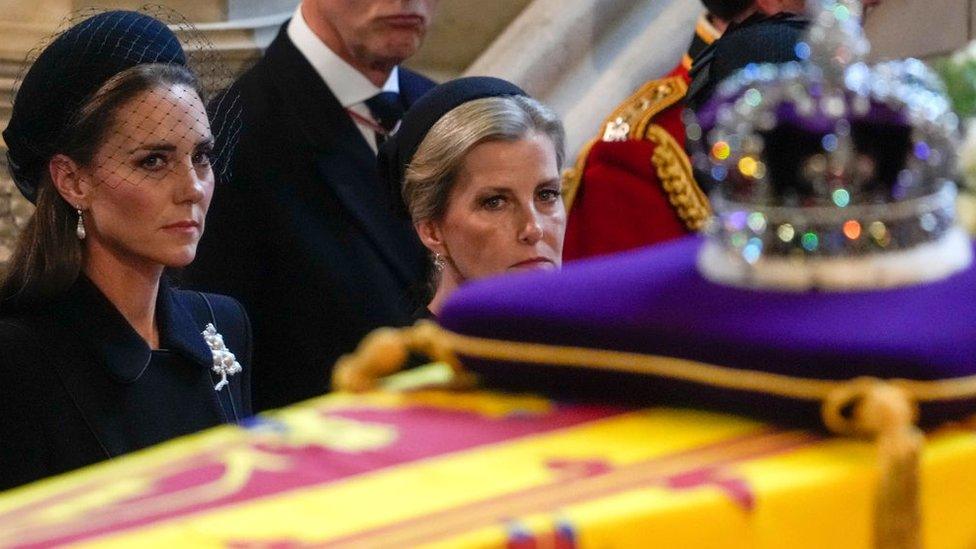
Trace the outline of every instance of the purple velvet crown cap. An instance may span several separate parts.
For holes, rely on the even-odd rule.
[[[696,113],[696,122],[703,131],[709,132],[719,125],[720,114],[726,118],[725,112],[735,108],[740,101],[751,100],[744,97],[756,87],[741,87],[746,83],[770,82],[773,77],[798,77],[803,69],[801,63],[792,63],[786,66],[762,65],[753,63],[745,68],[741,73],[718,88],[716,95]],[[770,123],[760,124],[760,129],[770,131],[777,124],[790,125],[812,134],[824,135],[834,131],[838,117],[821,108],[812,103],[824,97],[823,86],[812,86],[806,91],[811,102],[805,109],[797,102],[786,101],[772,108],[773,117],[766,118]],[[911,126],[906,114],[882,101],[867,97],[860,96],[849,90],[843,90],[844,109],[849,113],[846,120],[886,126]],[[864,101],[855,108],[857,101]]]

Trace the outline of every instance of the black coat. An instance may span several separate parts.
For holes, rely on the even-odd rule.
[[[209,294],[205,300],[199,293],[177,290],[162,281],[156,306],[161,350],[153,352],[106,297],[83,275],[61,299],[30,313],[0,317],[0,490],[95,463],[176,437],[250,416],[250,324],[241,306],[230,298]],[[201,333],[212,321],[243,368],[219,393],[214,390],[220,376],[211,371],[214,359]]]
[[[263,57],[222,96],[213,124],[223,124],[243,109],[243,130],[230,162],[232,178],[217,185],[196,259],[184,273],[184,282],[194,287],[233,296],[243,303],[253,322],[255,341],[254,404],[260,410],[281,406],[327,392],[333,363],[341,354],[349,352],[375,327],[410,324],[426,274],[427,255],[405,214],[396,213],[394,193],[381,182],[374,153],[341,104],[282,29]],[[407,107],[434,84],[429,80],[400,68],[400,96]]]
[[[778,64],[796,61],[796,47],[809,25],[808,19],[786,12],[771,16],[757,13],[740,23],[730,25],[721,38],[705,49],[695,58],[690,73],[692,80],[686,95],[686,106],[693,111],[699,110],[711,97],[721,82],[751,63],[769,63]]]

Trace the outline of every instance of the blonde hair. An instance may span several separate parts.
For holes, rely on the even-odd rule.
[[[531,98],[523,96],[502,96],[479,99],[462,104],[445,114],[430,130],[418,148],[406,170],[402,187],[402,197],[413,222],[429,219],[440,219],[446,211],[448,199],[458,173],[468,152],[478,144],[490,141],[517,141],[532,132],[539,132],[550,139],[555,149],[558,167],[561,172],[565,155],[564,149],[565,133],[560,119],[550,108]]]

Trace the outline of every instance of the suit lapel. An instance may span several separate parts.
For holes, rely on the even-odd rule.
[[[331,91],[289,39],[283,30],[269,48],[265,58],[282,97],[287,97],[295,124],[302,130],[315,152],[315,169],[320,180],[330,188],[383,259],[406,286],[416,281],[419,274],[416,268],[411,267],[410,259],[414,254],[407,251],[420,248],[409,221],[397,214],[392,202],[393,193],[384,187],[377,168],[375,155],[352,120]],[[409,94],[412,98],[418,93],[411,81]]]
[[[123,432],[129,427],[145,420],[132,411],[139,403],[128,401],[133,398],[131,389],[144,376],[151,357],[150,349],[108,300],[88,279],[81,276],[65,299],[39,320],[50,337],[55,357],[52,361],[75,405],[95,438],[109,457],[133,451],[132,442]],[[185,334],[175,338],[173,330],[196,332],[196,328],[185,309],[174,307],[168,286],[163,283],[157,304],[162,322],[161,339],[189,359],[200,372],[199,376],[209,381],[205,373],[211,361],[208,349],[200,336],[198,344]],[[221,410],[209,383],[198,383],[188,392],[180,395],[182,401],[168,403],[176,409],[196,409],[199,413],[191,419],[196,423],[192,431],[222,422]],[[174,432],[163,438],[170,438],[184,433]]]
[[[406,286],[418,277],[407,260],[414,255],[408,252],[417,246],[410,222],[396,213],[391,202],[392,190],[383,188],[374,159],[370,157],[356,156],[356,151],[340,146],[319,156],[316,165],[320,178],[327,183],[386,262]]]
[[[160,342],[162,347],[169,349],[180,354],[189,361],[209,371],[213,364],[213,355],[202,335],[206,323],[212,322],[209,318],[202,322],[195,319],[191,313],[177,297],[177,293],[170,286],[167,279],[163,277],[160,288],[160,296],[157,303],[157,316],[159,320]]]
[[[279,96],[291,112],[289,123],[305,135],[305,142],[310,144],[315,151],[322,151],[331,148],[339,141],[350,141],[352,136],[359,137],[350,146],[365,154],[370,154],[371,150],[359,131],[338,100],[318,74],[286,35],[287,22],[269,47],[262,61],[269,74],[269,80],[277,89]]]

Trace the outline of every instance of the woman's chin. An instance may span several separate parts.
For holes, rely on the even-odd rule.
[[[508,268],[508,272],[516,272],[545,270],[554,270],[558,269],[558,265],[550,261],[534,261],[515,265]]]
[[[189,249],[183,248],[185,249],[174,250],[163,257],[161,263],[168,268],[183,268],[188,266],[194,259],[196,255],[196,245]]]

